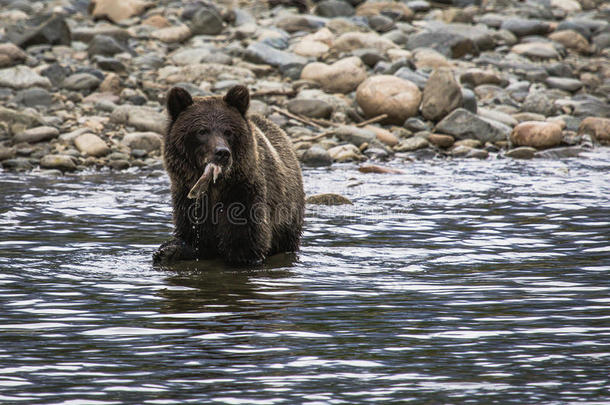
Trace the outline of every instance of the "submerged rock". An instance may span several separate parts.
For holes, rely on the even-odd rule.
[[[309,196],[306,200],[306,204],[321,205],[327,205],[331,206],[338,205],[352,205],[353,203],[347,198],[341,195],[332,193],[325,194],[321,194]]]

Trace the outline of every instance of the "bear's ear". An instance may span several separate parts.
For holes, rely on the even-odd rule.
[[[192,97],[188,91],[182,88],[178,87],[174,87],[168,92],[167,103],[167,107],[172,121],[175,121],[177,119],[178,115],[193,103]]]
[[[228,90],[223,99],[227,105],[235,107],[244,117],[249,107],[250,96],[247,87],[241,85],[237,85]]]

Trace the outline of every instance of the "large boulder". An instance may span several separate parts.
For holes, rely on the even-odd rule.
[[[452,112],[440,121],[434,131],[454,136],[457,140],[466,139],[476,139],[483,143],[488,142],[506,141],[509,134],[510,134],[511,128],[504,124],[478,116],[463,108],[458,108]]]
[[[519,124],[514,128],[510,136],[511,143],[516,146],[528,146],[541,149],[557,146],[562,142],[562,129],[560,124],[552,122],[527,121]]]
[[[310,63],[304,67],[301,73],[301,79],[308,80],[318,83],[326,92],[343,93],[348,93],[352,91],[367,78],[365,67],[360,58],[356,57],[349,57],[340,60],[330,65],[319,62]]]
[[[383,114],[387,114],[386,123],[402,125],[406,119],[417,115],[418,110],[422,95],[417,86],[411,82],[395,76],[383,75],[370,77],[358,86],[356,94],[356,101],[367,117],[371,117]]]

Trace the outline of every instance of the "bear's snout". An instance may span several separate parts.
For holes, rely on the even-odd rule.
[[[231,156],[231,152],[230,151],[227,147],[223,146],[219,146],[215,148],[214,156],[214,160],[220,164],[225,165],[227,164]]]

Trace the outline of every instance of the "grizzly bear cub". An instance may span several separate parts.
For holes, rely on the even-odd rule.
[[[231,88],[224,96],[197,97],[193,99],[187,91],[178,87],[171,88],[167,98],[169,122],[164,141],[164,162],[171,181],[171,192],[173,205],[174,237],[160,246],[153,256],[154,263],[164,263],[181,260],[221,258],[232,264],[255,264],[276,253],[297,251],[302,231],[305,201],[300,166],[289,139],[280,128],[263,117],[255,115],[247,116],[250,98],[247,87],[239,85]]]

